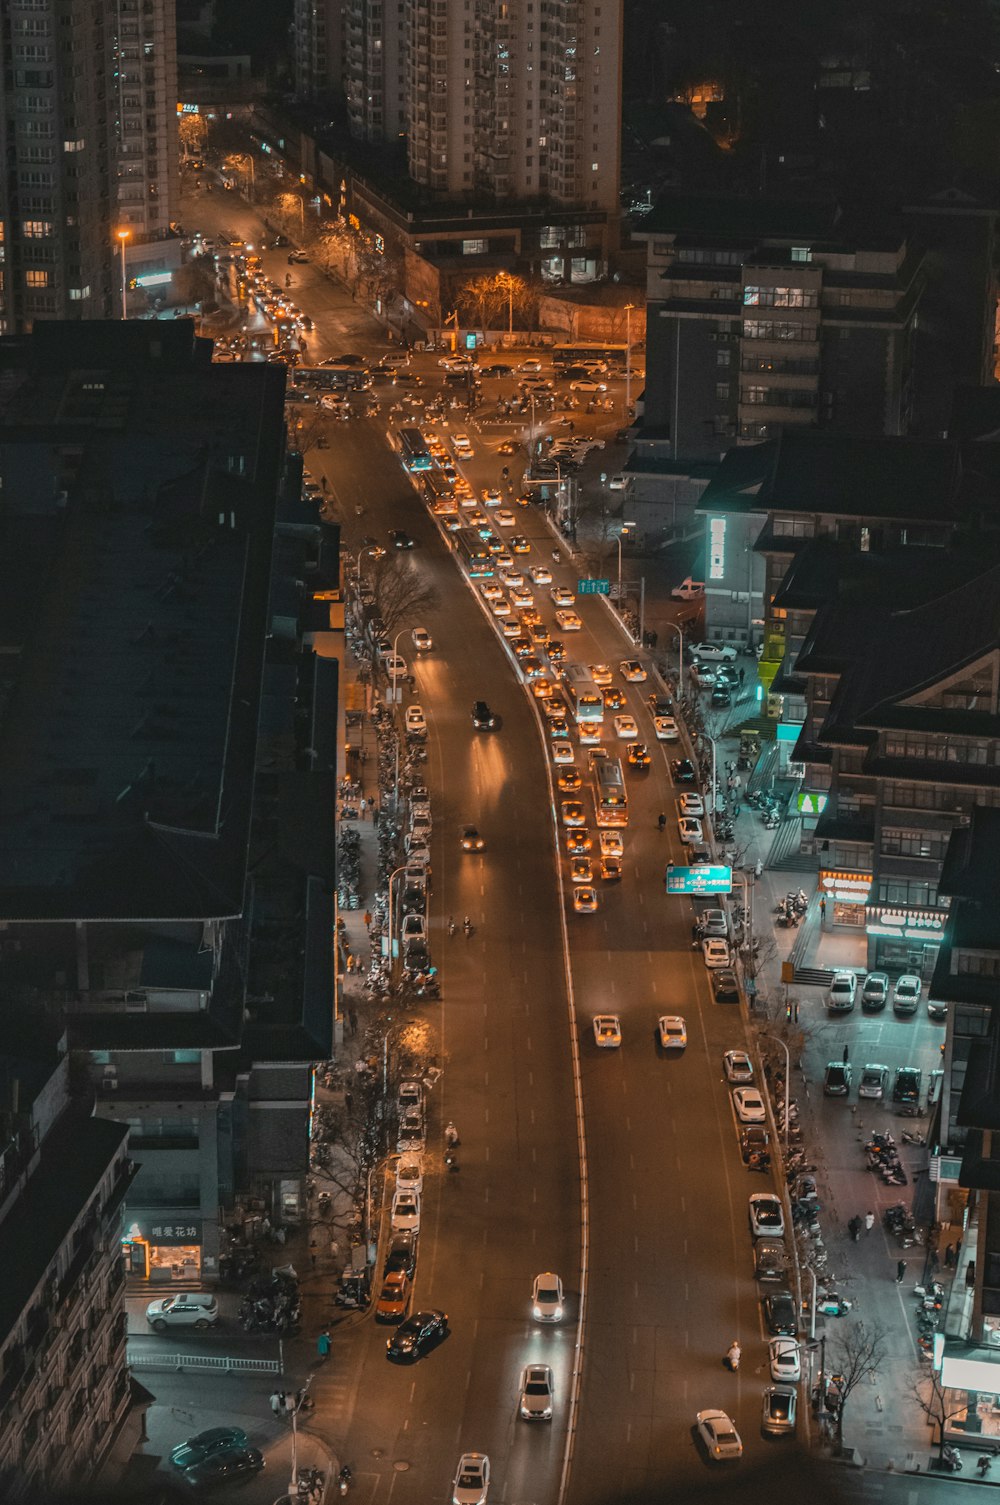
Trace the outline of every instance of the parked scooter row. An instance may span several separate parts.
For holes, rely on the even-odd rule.
[[[889,1134],[873,1133],[865,1145],[865,1151],[868,1169],[877,1172],[885,1183],[891,1185],[906,1185],[908,1178],[899,1156],[893,1136]]]

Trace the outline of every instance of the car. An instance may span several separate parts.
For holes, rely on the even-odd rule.
[[[385,661],[385,666],[388,677],[394,681],[401,678],[407,674],[407,665],[405,659],[399,655],[390,654]]]
[[[513,617],[513,610],[509,602],[502,596],[490,602],[492,613],[494,617],[505,621],[509,619],[513,622],[516,634],[520,634],[520,625]]]
[[[383,1269],[383,1276],[393,1270],[405,1270],[408,1275],[412,1276],[416,1266],[416,1236],[411,1232],[400,1232],[392,1235]]]
[[[396,1191],[393,1196],[390,1215],[390,1227],[392,1232],[410,1231],[418,1234],[420,1223],[420,1195],[412,1192],[402,1192]]]
[[[623,875],[623,863],[621,858],[614,856],[602,856],[600,860],[599,871],[601,879],[607,881],[620,881]]]
[[[598,896],[595,887],[584,885],[573,888],[573,908],[576,913],[595,913],[598,907]]]
[[[679,732],[676,721],[671,715],[658,715],[653,718],[654,733],[657,740],[672,742],[679,740]]]
[[[420,1311],[406,1319],[386,1343],[387,1357],[394,1360],[407,1361],[416,1360],[445,1337],[448,1331],[448,1318],[446,1313],[436,1310]]]
[[[672,588],[671,593],[672,599],[686,602],[700,599],[704,594],[704,582],[695,581],[689,576],[684,579],[680,585]]]
[[[755,1087],[738,1087],[733,1089],[731,1096],[736,1117],[740,1123],[747,1124],[764,1123],[766,1119],[766,1110],[764,1100],[760,1092]]]
[[[703,959],[707,968],[712,969],[729,968],[731,961],[728,942],[721,937],[709,936],[702,940]]]
[[[501,630],[505,639],[510,639],[520,636],[520,625],[516,618],[511,615],[506,615],[501,622]]]
[[[592,1022],[595,1041],[599,1048],[614,1049],[621,1047],[622,1037],[620,1019],[617,1014],[599,1014],[594,1017]]]
[[[575,756],[573,745],[567,741],[553,743],[552,750],[553,761],[558,767],[573,764]]]
[[[827,995],[827,1009],[833,1013],[841,1013],[853,1010],[857,993],[858,981],[856,973],[846,969],[835,970]]]
[[[499,507],[502,503],[503,498],[501,490],[497,488],[487,488],[482,491],[482,500],[484,505],[488,507]]]
[[[417,1156],[403,1156],[397,1165],[395,1175],[395,1187],[397,1191],[421,1192],[423,1188],[423,1174],[421,1161]]]
[[[898,1067],[895,1073],[892,1091],[892,1098],[893,1102],[903,1107],[913,1107],[919,1105],[922,1077],[921,1069],[911,1066]]]
[[[205,1488],[247,1478],[264,1468],[264,1457],[257,1448],[247,1445],[233,1446],[221,1448],[209,1454],[199,1462],[185,1469],[182,1476],[185,1484],[195,1489]]]
[[[678,798],[677,803],[679,815],[694,817],[700,819],[704,817],[705,813],[704,799],[700,793],[692,792],[683,792]]]
[[[769,1366],[772,1379],[779,1382],[797,1383],[802,1379],[801,1351],[798,1341],[794,1338],[786,1336],[778,1336],[769,1340]]]
[[[501,587],[493,581],[486,581],[480,585],[480,593],[487,602],[493,602],[502,599],[503,593]]]
[[[452,1505],[484,1505],[488,1493],[490,1478],[490,1465],[488,1456],[480,1453],[470,1452],[462,1455],[459,1461],[453,1486]]]
[[[630,766],[642,769],[649,769],[651,765],[651,756],[645,744],[637,742],[630,742],[627,747],[627,761]]]
[[[578,769],[574,764],[560,766],[557,776],[557,785],[560,790],[566,792],[574,792],[580,789],[582,784],[582,778]]]
[[[553,664],[558,664],[563,662],[566,657],[566,650],[564,645],[561,640],[550,638],[546,648],[546,652],[549,659]]]
[[[171,1328],[191,1327],[203,1330],[218,1323],[219,1311],[216,1297],[210,1293],[200,1292],[179,1292],[150,1302],[147,1306],[145,1314],[147,1323],[156,1332],[164,1332]]]
[[[701,864],[711,864],[712,860],[712,856],[709,848],[704,842],[692,844],[689,849],[688,860],[689,865],[694,866]]]
[[[407,1078],[400,1081],[397,1091],[397,1104],[398,1110],[401,1114],[411,1109],[423,1110],[423,1084],[415,1078]]]
[[[823,1087],[824,1095],[830,1097],[846,1097],[849,1093],[852,1080],[852,1068],[847,1060],[835,1060],[827,1063],[824,1074]]]
[[[756,1240],[753,1247],[754,1259],[754,1274],[757,1281],[787,1283],[790,1269],[790,1261],[787,1247],[783,1239],[766,1238]]]
[[[610,476],[607,483],[609,491],[622,491],[626,489],[628,484],[629,477],[622,473],[617,473]]]
[[[422,1150],[425,1143],[425,1125],[422,1111],[417,1108],[411,1108],[401,1113],[397,1133],[396,1149],[399,1154]]]
[[[790,1291],[786,1287],[767,1293],[763,1299],[763,1311],[765,1323],[769,1332],[773,1335],[796,1336],[798,1327],[795,1301]]]
[[[431,650],[433,646],[433,641],[431,635],[426,628],[421,627],[417,627],[412,630],[411,639],[414,647],[418,652],[422,652]]]
[[[713,936],[728,937],[729,931],[727,915],[722,908],[709,908],[698,912],[697,921],[705,935]]]
[[[762,1124],[742,1126],[739,1134],[741,1155],[744,1165],[759,1165],[763,1159],[769,1161],[770,1154],[769,1147],[769,1136]]]
[[[764,1389],[762,1400],[762,1415],[761,1430],[765,1436],[793,1436],[796,1428],[797,1392],[788,1386],[771,1386]]]
[[[606,856],[622,857],[624,849],[623,837],[619,831],[615,830],[602,829],[599,833],[599,844],[601,855]]]
[[[377,1322],[400,1322],[404,1319],[410,1299],[410,1276],[403,1270],[393,1270],[386,1275],[374,1307],[374,1317]]]
[[[689,670],[689,676],[698,689],[714,688],[716,681],[716,673],[715,666],[710,664],[693,664]]]
[[[415,544],[413,537],[404,530],[400,529],[395,529],[390,531],[390,537],[396,549],[407,550],[414,548]]]
[[[511,595],[512,604],[518,609],[534,607],[534,599],[532,594],[524,585],[513,588]]]
[[[514,554],[525,554],[530,553],[531,546],[528,540],[522,535],[514,535],[510,540],[510,545],[511,549]]]
[[[680,816],[677,821],[678,832],[681,842],[685,844],[700,843],[704,841],[704,833],[701,821],[695,817],[685,816]]]
[[[572,607],[575,601],[575,594],[570,590],[563,586],[553,586],[549,593],[551,599],[555,606],[559,608],[567,608]]]
[[[564,1293],[562,1281],[558,1275],[552,1272],[543,1272],[535,1277],[532,1286],[531,1302],[533,1320],[548,1323],[556,1323],[562,1320],[564,1308]]]
[[[729,1050],[724,1053],[723,1058],[724,1069],[727,1081],[736,1085],[752,1083],[754,1076],[753,1065],[747,1052],[742,1050]]]
[[[647,669],[638,661],[634,660],[625,660],[620,663],[619,670],[623,678],[630,683],[638,683],[645,682],[648,677]]]
[[[499,509],[495,515],[495,520],[498,526],[506,528],[516,526],[516,518],[514,513],[508,509]]]
[[[739,984],[736,973],[729,967],[711,971],[711,983],[715,1003],[739,1004],[740,1000]]]
[[[206,1430],[175,1446],[170,1452],[170,1462],[176,1469],[185,1470],[203,1462],[206,1458],[227,1448],[246,1448],[249,1442],[248,1436],[240,1427],[222,1426]]]
[[[485,840],[475,826],[467,826],[463,830],[461,838],[461,849],[465,852],[481,852],[485,850]]]
[[[539,586],[550,584],[552,580],[552,574],[550,569],[544,565],[536,565],[529,568],[529,573],[534,583]]]
[[[529,1421],[551,1420],[553,1412],[554,1383],[552,1369],[545,1364],[532,1364],[525,1367],[521,1374],[519,1409],[520,1418]]]
[[[593,843],[589,830],[582,828],[569,828],[564,831],[564,836],[567,852],[571,855],[583,855],[592,851]]]
[[[467,433],[461,432],[456,432],[451,437],[451,442],[454,449],[467,449],[472,450],[471,441]]]
[[[635,739],[638,734],[638,728],[634,717],[629,714],[621,714],[614,717],[614,726],[616,734],[619,739]]]
[[[570,862],[570,878],[572,883],[588,884],[592,883],[593,877],[591,860],[587,857],[573,857]]]
[[[626,705],[624,693],[618,687],[602,687],[601,694],[604,706],[604,710],[612,712],[624,710]]]
[[[407,707],[405,715],[405,728],[408,734],[426,733],[427,725],[422,707],[418,704],[412,704]]]
[[[888,1067],[879,1063],[866,1063],[861,1072],[859,1080],[858,1091],[859,1098],[878,1100],[884,1099],[888,1080]]]
[[[892,1010],[898,1016],[909,1016],[915,1013],[921,998],[922,985],[920,977],[915,974],[903,974],[897,980],[892,991]]]
[[[524,635],[522,625],[522,630],[520,635],[510,643],[511,648],[514,653],[516,658],[520,661],[533,655],[533,645],[529,637]]]
[[[570,383],[570,390],[591,393],[602,393],[607,391],[607,383],[593,379],[588,378],[586,379],[575,380]]]
[[[693,645],[691,649],[691,655],[704,663],[714,663],[726,661],[734,661],[737,656],[737,650],[732,644],[721,644],[706,642]]]
[[[674,783],[690,783],[696,781],[696,773],[692,763],[688,758],[671,761],[671,772]]]
[[[569,724],[566,715],[547,717],[549,734],[556,739],[565,740],[569,733]],[[525,661],[522,667],[525,673],[526,677],[530,678],[532,674],[532,660]],[[535,664],[539,662],[534,659]]]
[[[781,1199],[772,1193],[754,1193],[749,1198],[748,1213],[750,1231],[753,1239],[762,1238],[782,1239],[784,1235],[784,1217]]]
[[[736,1460],[742,1457],[743,1448],[741,1440],[734,1423],[726,1413],[716,1408],[699,1412],[696,1416],[696,1424],[697,1430],[711,1460],[718,1461]]]
[[[486,702],[478,699],[474,704],[472,711],[472,719],[475,730],[492,730],[497,729],[500,723],[499,717],[494,713]]]
[[[505,548],[494,554],[495,565],[499,569],[514,568],[514,559],[513,554]]]
[[[946,1023],[948,1014],[948,1007],[947,1002],[939,1000],[929,999],[927,1005],[927,1010],[929,1021],[936,1023]]]
[[[731,704],[732,698],[731,692],[728,686],[721,686],[717,684],[712,691],[710,704],[714,707],[727,707]]]
[[[574,610],[560,609],[555,614],[558,626],[564,632],[578,631],[582,630],[582,620]]]
[[[469,511],[466,521],[467,525],[478,530],[484,541],[491,531],[490,522],[486,514],[480,508],[476,507]]]
[[[408,941],[418,941],[426,943],[426,921],[423,914],[412,912],[404,916],[402,927],[402,936],[404,943]]]
[[[887,972],[875,971],[867,974],[861,989],[861,1001],[862,1009],[867,1012],[877,1012],[885,1007],[889,994],[889,980]]]
[[[521,363],[517,369],[524,374],[540,374],[542,370],[542,364],[540,360],[536,358],[529,358]]]
[[[685,1020],[682,1016],[672,1015],[664,1015],[659,1018],[657,1026],[660,1047],[665,1050],[681,1051],[687,1048],[687,1033]]]

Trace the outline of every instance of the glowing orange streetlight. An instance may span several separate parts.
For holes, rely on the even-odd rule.
[[[132,232],[126,228],[121,228],[116,233],[120,245],[121,267],[121,287],[122,319],[127,320],[127,283],[126,260],[126,244]]]

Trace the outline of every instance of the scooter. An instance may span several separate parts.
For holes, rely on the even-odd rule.
[[[962,1470],[963,1466],[963,1462],[961,1456],[956,1449],[947,1444],[941,1449],[940,1459],[941,1465],[948,1470],[957,1472]]]
[[[349,1467],[345,1464],[341,1469],[338,1475],[338,1491],[342,1496],[348,1493],[352,1480],[352,1472]]]
[[[739,1370],[741,1358],[741,1348],[738,1342],[734,1342],[729,1349],[726,1357],[728,1366],[733,1373]]]

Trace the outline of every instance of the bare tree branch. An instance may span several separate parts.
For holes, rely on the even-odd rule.
[[[831,1347],[831,1366],[835,1366],[841,1378],[839,1385],[841,1400],[836,1417],[836,1445],[838,1452],[843,1449],[844,1418],[850,1396],[862,1382],[874,1379],[886,1357],[888,1333],[886,1328],[877,1320],[870,1323],[860,1322],[848,1327]]]
[[[939,1451],[939,1459],[943,1458],[945,1443],[945,1428],[949,1421],[965,1413],[968,1406],[964,1403],[953,1411],[949,1411],[938,1373],[932,1370],[926,1376],[922,1375],[912,1384],[910,1393],[932,1425],[938,1428],[937,1444]]]
[[[405,622],[417,626],[420,617],[438,607],[440,599],[436,588],[426,583],[410,561],[395,554],[385,554],[376,559],[365,555],[368,570],[363,569],[362,578],[370,590],[373,598],[366,623],[355,646],[357,655],[368,669],[373,683],[386,677],[376,648],[380,637],[394,638]],[[379,624],[373,629],[372,622]]]

